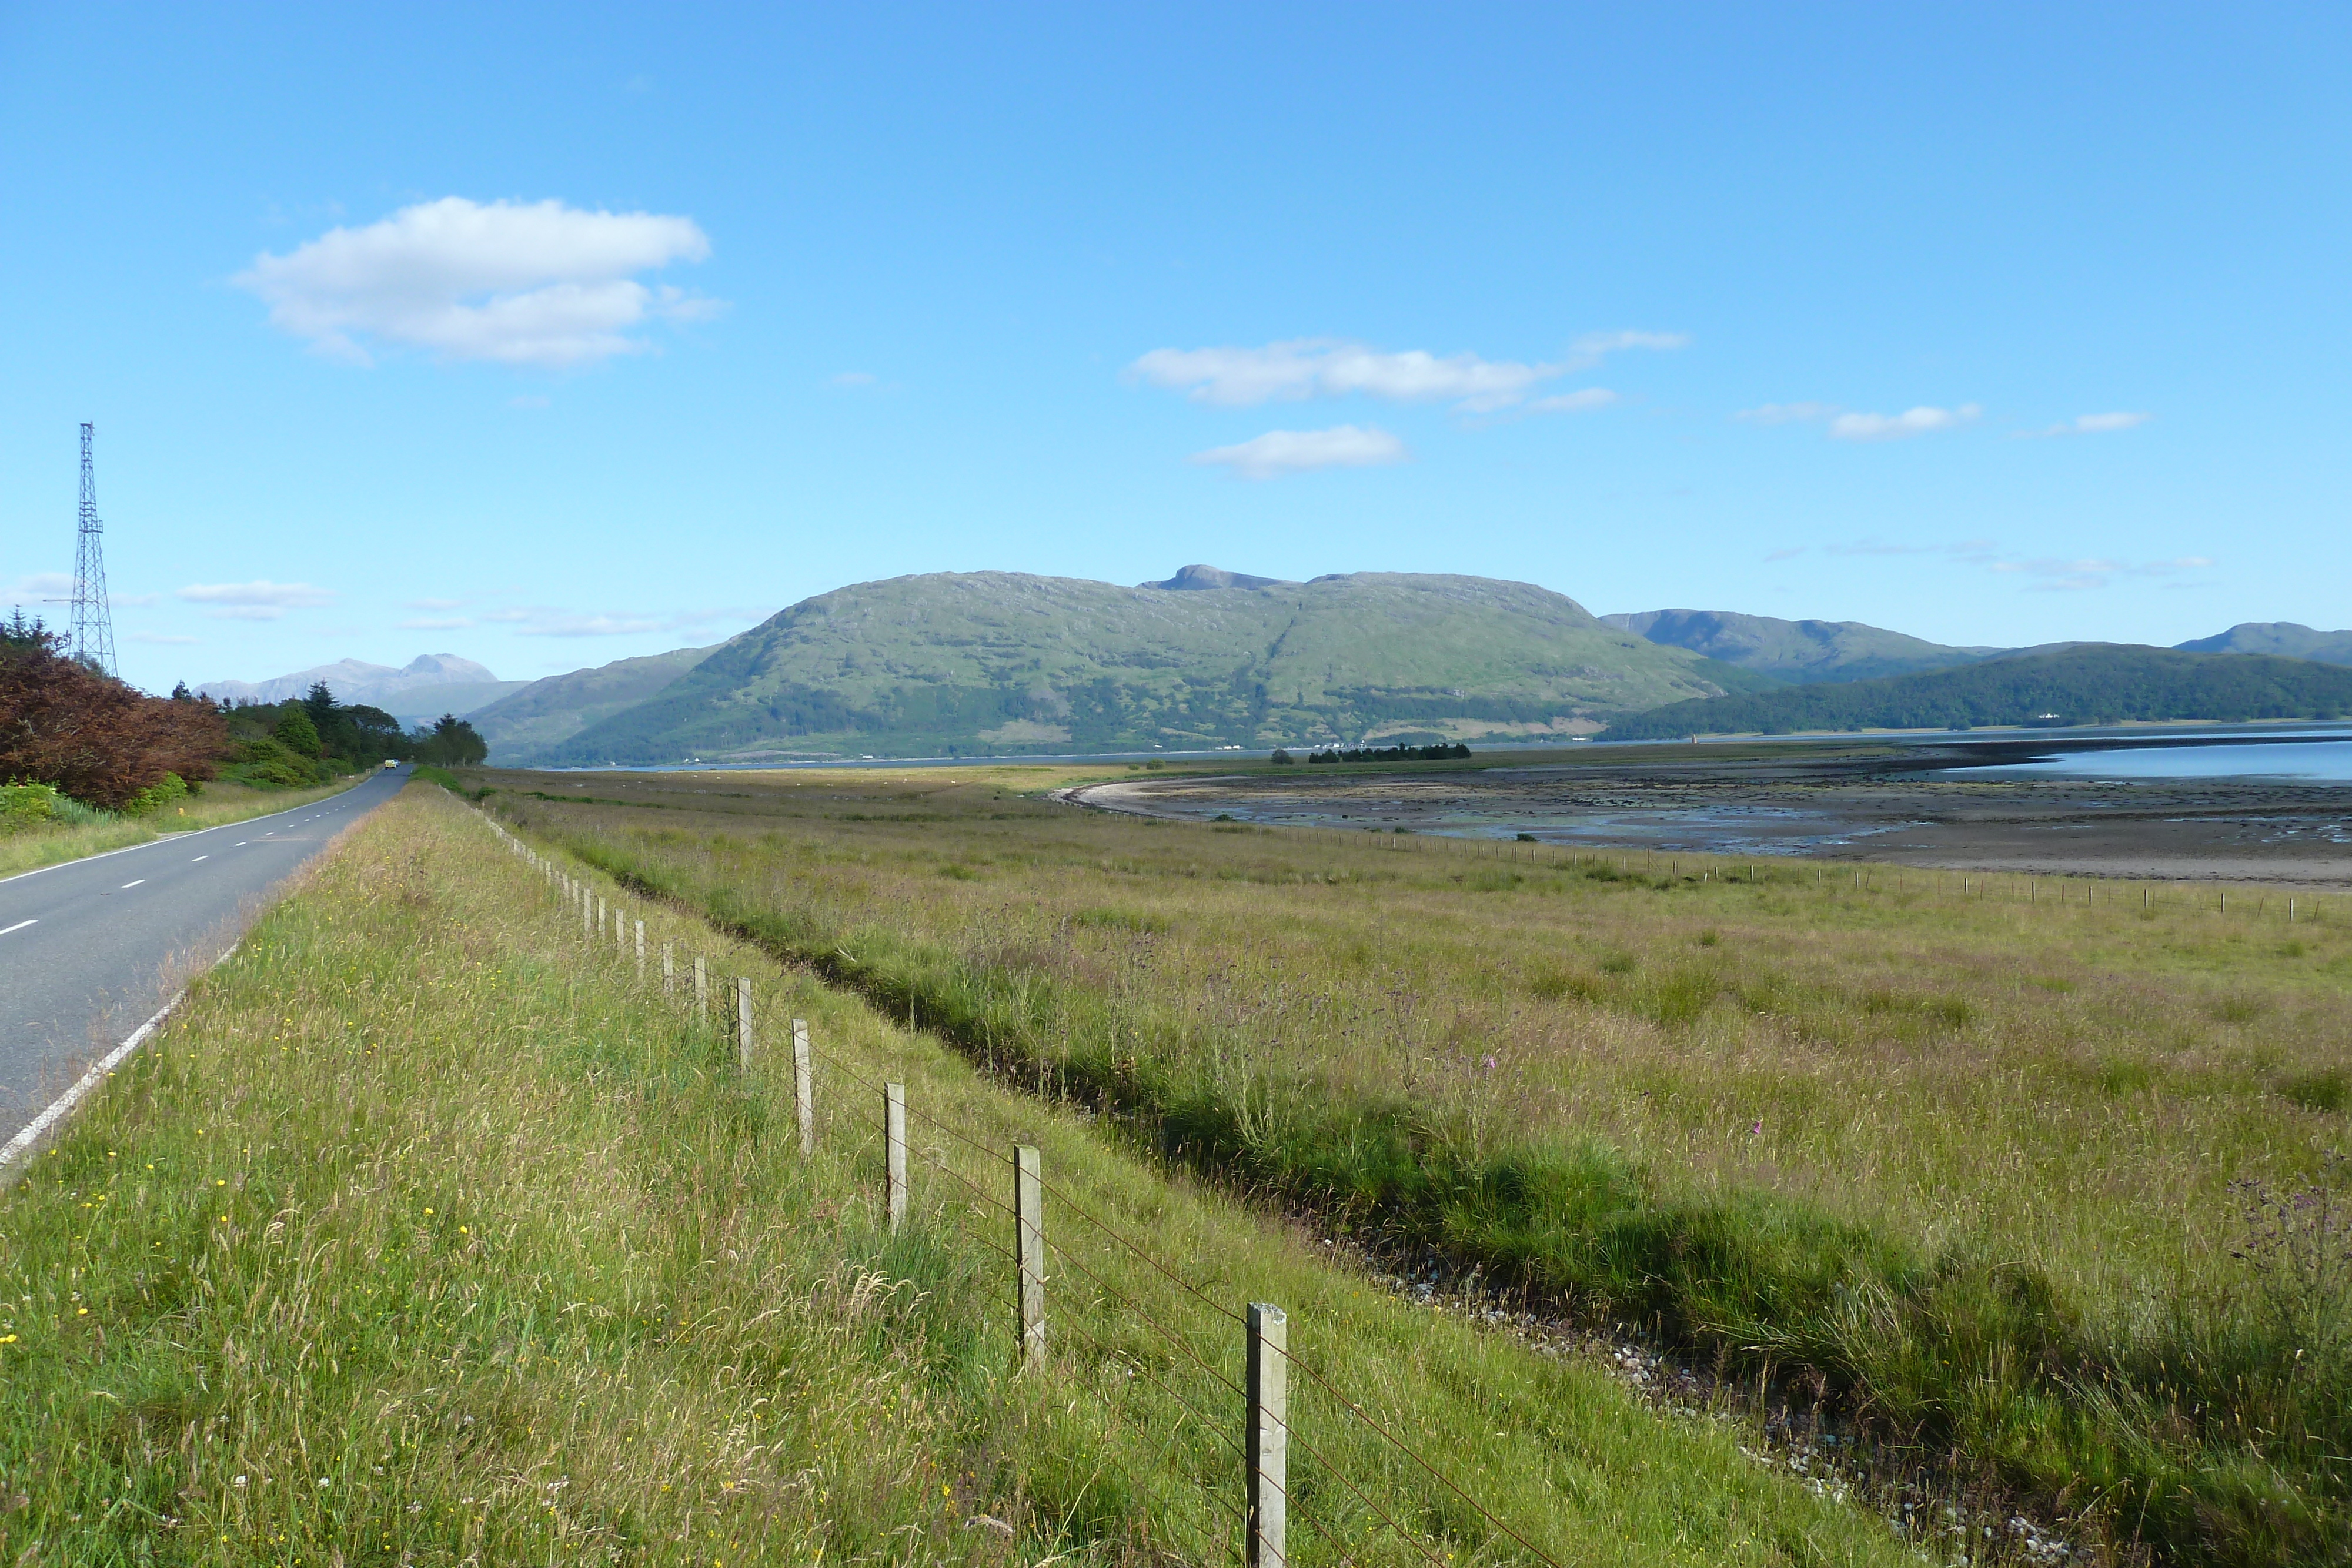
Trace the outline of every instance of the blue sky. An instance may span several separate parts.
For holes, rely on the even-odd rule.
[[[1137,582],[1194,560],[1288,578],[1362,570],[1472,572],[1541,582],[1601,611],[1688,606],[1868,621],[1948,642],[2178,641],[2250,619],[2352,625],[2352,443],[2344,434],[2351,319],[2352,12],[2340,5],[867,7],[42,6],[0,4],[0,593],[32,603],[72,564],[77,422],[93,419],[123,673],[148,686],[450,651],[518,679],[722,637],[812,592],[905,572],[997,568]]]

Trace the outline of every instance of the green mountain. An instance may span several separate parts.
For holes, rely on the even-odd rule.
[[[2214,721],[2337,717],[2352,711],[2352,670],[2274,656],[2190,653],[2131,645],[2076,644],[2060,650],[1999,658],[1951,670],[1839,685],[1820,685],[1668,705],[1615,721],[1599,738],[1605,740],[1676,739],[1694,735],[2105,723],[2192,719]]]
[[[471,715],[470,721],[489,746],[492,758],[501,765],[523,765],[547,759],[551,751],[587,727],[657,695],[709,656],[719,644],[630,659],[539,680]]]
[[[1163,584],[1134,586],[1010,573],[929,574],[855,585],[803,601],[728,643],[660,694],[589,726],[549,752],[548,761],[638,763],[747,756],[1000,754],[1559,735],[1588,732],[1616,713],[1764,685],[1759,677],[1603,625],[1573,601],[1536,586],[1469,577],[1360,573],[1289,584],[1193,567]]]
[[[1640,634],[1652,642],[1685,648],[1789,685],[1860,681],[1961,665],[2003,652],[1997,648],[1945,646],[1856,622],[1792,621],[1732,612],[1677,609],[1602,616],[1603,623]]]
[[[2271,654],[2337,664],[2352,664],[2352,631],[2322,632],[2294,622],[2248,622],[2236,625],[2220,634],[2175,645],[2182,651]]]

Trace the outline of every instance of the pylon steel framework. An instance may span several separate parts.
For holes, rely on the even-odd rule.
[[[110,675],[116,672],[116,661],[102,552],[102,526],[96,508],[92,449],[94,424],[80,423],[80,465],[78,549],[71,604],[71,633],[74,658]]]

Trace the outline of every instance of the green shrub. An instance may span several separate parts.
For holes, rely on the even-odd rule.
[[[323,781],[319,765],[291,750],[277,738],[266,737],[245,740],[236,745],[232,765],[223,776],[258,788],[304,788]]]
[[[55,805],[62,797],[51,787],[41,783],[12,783],[0,787],[0,833],[12,832],[45,824],[53,820]]]
[[[187,798],[190,793],[189,786],[178,774],[167,770],[156,783],[141,791],[123,806],[122,814],[132,817],[141,817],[153,814],[171,802]]]

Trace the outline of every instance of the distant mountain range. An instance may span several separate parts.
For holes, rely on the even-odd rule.
[[[715,651],[714,645],[624,660],[531,683],[472,714],[469,720],[500,760],[546,755],[587,727],[657,695]]]
[[[2215,636],[2178,644],[2182,651],[2271,654],[2352,666],[2352,631],[2323,632],[2294,622],[2244,622]]]
[[[1980,661],[1958,668],[1844,684],[1825,684],[1666,705],[1617,720],[1600,738],[1606,740],[1679,739],[1686,736],[2099,724],[2180,720],[2232,721],[2339,717],[2352,712],[2352,669],[2273,655],[2197,653],[2133,645],[2074,644]]]
[[[1190,566],[1164,582],[1133,586],[1013,573],[929,574],[850,586],[802,602],[723,644],[652,697],[587,723],[564,741],[511,741],[500,759],[585,763],[783,756],[1017,753],[1292,745],[1382,738],[1513,738],[1591,733],[1617,713],[1767,685],[1762,677],[1604,625],[1571,599],[1532,585],[1462,576],[1356,573],[1291,583]]]
[[[1676,609],[1601,616],[1601,622],[1658,643],[1685,648],[1783,683],[1797,685],[1864,680],[1960,665],[2006,652],[1995,647],[1949,647],[1854,622],[1792,621],[1727,612]]]
[[[214,697],[281,701],[324,679],[339,696],[420,722],[447,711],[470,718],[504,765],[1269,747],[1381,740],[1565,738],[1607,727],[1612,736],[2031,722],[2033,715],[2219,717],[2333,700],[2307,674],[2166,663],[2174,655],[2251,654],[2352,666],[2352,632],[2252,622],[2170,650],[2069,643],[2021,649],[1943,645],[1866,624],[1681,609],[1594,617],[1566,596],[1527,584],[1456,575],[1330,574],[1304,583],[1197,565],[1136,587],[1013,573],[929,574],[854,585],[803,601],[725,643],[619,661],[530,683],[500,682],[483,665],[448,654],[423,655],[400,670],[352,659],[260,683],[211,682]],[[1904,683],[1998,667],[2002,673],[1925,688]]]
[[[216,701],[281,702],[305,695],[314,684],[324,681],[341,703],[378,706],[401,718],[436,716],[445,711],[463,716],[530,684],[499,681],[488,668],[471,661],[446,653],[421,655],[401,668],[347,659],[255,684],[228,680],[207,682],[199,688]]]

